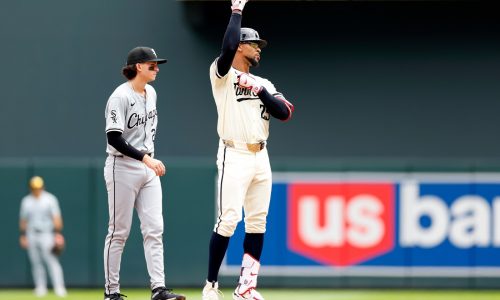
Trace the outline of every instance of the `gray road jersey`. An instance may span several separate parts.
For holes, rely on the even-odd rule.
[[[53,216],[60,216],[60,210],[57,199],[54,195],[43,190],[38,199],[31,194],[28,195],[23,198],[21,203],[20,218],[27,221],[27,232],[52,232],[54,227],[53,220]]]
[[[122,133],[122,137],[132,146],[142,152],[149,153],[154,151],[154,140],[158,121],[157,116],[156,104],[157,98],[156,92],[152,86],[146,85],[146,99],[133,90],[129,82],[125,82],[116,88],[108,100],[105,111],[106,127],[106,133],[110,131],[118,131]],[[113,155],[120,155],[122,154],[108,143],[106,152]]]

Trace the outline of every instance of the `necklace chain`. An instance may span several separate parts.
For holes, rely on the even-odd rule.
[[[146,90],[145,88],[143,93],[142,91],[142,93],[137,91],[132,82],[130,82],[130,85],[133,91],[137,94],[138,94],[144,98],[146,98]]]

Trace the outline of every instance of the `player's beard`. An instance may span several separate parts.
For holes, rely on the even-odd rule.
[[[247,59],[252,67],[258,67],[259,65],[259,60],[258,62],[255,58],[251,57],[247,57]]]

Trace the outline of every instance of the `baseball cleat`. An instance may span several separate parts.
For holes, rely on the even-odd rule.
[[[260,293],[258,292],[253,288],[246,289],[246,290],[241,288],[240,284],[235,290],[233,293],[233,299],[236,300],[264,300],[264,299]]]
[[[57,287],[59,288],[54,288],[54,292],[56,296],[63,298],[67,296],[67,290],[63,287]]]
[[[34,293],[36,297],[44,297],[46,296],[48,292],[47,288],[41,287],[34,289]]]
[[[104,296],[104,300],[124,300],[123,297],[127,297],[128,296],[119,293],[107,294],[105,292]]]
[[[151,300],[184,300],[187,298],[183,295],[173,293],[172,289],[168,289],[165,287],[159,287],[152,290]]]
[[[222,300],[224,297],[222,293],[218,288],[218,282],[208,282],[207,280],[205,287],[203,288],[202,295],[202,300]]]

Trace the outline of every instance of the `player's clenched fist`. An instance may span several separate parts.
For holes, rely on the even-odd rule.
[[[155,172],[157,176],[161,176],[165,175],[166,171],[166,168],[163,163],[159,160],[153,158],[148,155],[145,155],[143,159],[143,161],[146,165],[147,166]]]
[[[242,11],[245,5],[248,1],[249,0],[231,0],[232,4],[231,8],[233,11],[236,10]]]
[[[252,90],[252,92],[256,93],[256,94],[260,92],[262,89],[262,87],[257,81],[254,77],[247,73],[241,73],[237,78],[238,85],[241,87]]]

